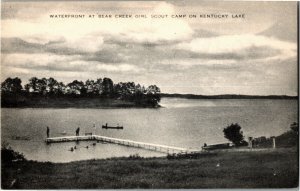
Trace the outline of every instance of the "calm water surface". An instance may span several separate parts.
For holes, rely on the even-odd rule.
[[[68,135],[75,135],[76,128],[80,127],[80,135],[89,132],[95,132],[100,135],[166,145],[190,148],[200,148],[205,143],[210,144],[224,142],[228,142],[223,136],[223,128],[232,123],[239,123],[242,127],[245,137],[250,136],[275,136],[289,130],[289,124],[297,120],[297,100],[198,100],[171,98],[164,98],[161,102],[163,108],[157,109],[76,109],[72,108],[62,109],[15,109],[1,108],[1,131],[2,141],[9,143],[12,148],[24,154],[27,159],[42,161],[65,162],[97,158],[105,158],[125,156],[136,154],[147,157],[152,156],[162,156],[163,154],[145,150],[110,144],[97,143],[95,146],[90,145],[94,142],[81,142],[77,145],[78,149],[74,152],[68,150],[77,144],[72,142],[68,143],[45,144],[44,140],[46,137],[46,126],[50,126],[50,136],[62,136],[63,131]],[[123,125],[125,130],[109,130],[101,129],[101,125],[106,123],[113,125]],[[28,136],[31,140],[14,140],[14,136]],[[95,122],[96,129],[92,128]]]

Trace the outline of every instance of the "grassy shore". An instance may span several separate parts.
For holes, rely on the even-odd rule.
[[[289,188],[298,186],[298,151],[296,147],[291,149],[272,149],[263,151],[243,152],[226,152],[208,153],[200,155],[196,158],[192,159],[181,159],[153,158],[143,159],[121,158],[102,160],[92,160],[66,163],[62,164],[58,163],[46,163],[30,161],[20,162],[16,162],[11,165],[2,165],[2,188],[8,188],[15,181],[12,188],[33,189],[80,189],[87,188],[91,189],[104,188]]]
[[[56,97],[58,98],[52,97],[30,97],[30,98],[23,96],[17,96],[13,97],[7,97],[4,99],[2,99],[2,107],[9,108],[150,108],[154,106],[142,104],[138,104],[132,101],[128,101],[124,100],[108,98],[100,98],[88,97],[90,98],[82,97],[84,98],[78,97]]]

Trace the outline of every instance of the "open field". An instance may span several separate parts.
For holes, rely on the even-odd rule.
[[[281,149],[247,152],[225,152],[205,153],[193,159],[175,159],[169,160],[165,158],[153,158],[143,159],[138,157],[130,158],[121,158],[102,160],[92,160],[58,164],[54,163],[46,163],[30,161],[20,162],[15,162],[12,166],[2,165],[2,188],[8,188],[15,179],[15,185],[11,188],[34,189],[56,189],[87,188],[91,189],[102,188],[289,188],[298,186],[298,152],[297,148]]]

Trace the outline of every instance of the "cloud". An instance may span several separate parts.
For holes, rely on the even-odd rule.
[[[42,45],[34,43],[30,43],[23,40],[19,38],[1,38],[1,52],[4,53],[21,53],[19,52],[26,53],[31,53],[42,52],[43,50],[43,49]]]
[[[49,47],[55,49],[71,49],[82,52],[87,53],[91,53],[99,51],[102,49],[103,41],[103,37],[99,36],[83,36],[83,37],[76,39],[72,39],[68,40],[66,39],[58,41],[49,41],[48,44]]]
[[[251,58],[255,58],[257,57],[261,58],[268,57],[274,59],[287,59],[296,56],[296,51],[297,47],[296,43],[294,43],[283,41],[273,38],[263,36],[253,35],[231,35],[229,36],[222,36],[207,38],[200,38],[194,39],[187,43],[181,43],[177,45],[177,49],[189,50],[196,53],[200,54],[221,55],[219,54],[228,55],[239,55],[239,57]],[[264,49],[270,50],[271,54],[269,55]]]
[[[66,56],[50,54],[30,54],[18,53],[16,54],[4,54],[1,59],[3,68],[4,67],[16,67],[25,69],[29,69],[38,71],[39,70],[60,71],[77,71],[76,67],[78,67],[78,65],[76,65],[72,64],[72,61],[80,59],[81,56]]]
[[[239,67],[239,63],[235,60],[231,59],[223,60],[218,60],[200,59],[179,59],[177,60],[164,60],[160,62],[161,64],[166,65],[174,65],[178,66],[178,69],[186,69],[195,66],[208,67],[206,68],[216,69],[220,67],[223,69],[227,68],[228,69],[232,67],[237,68],[235,67]]]
[[[37,45],[46,46],[43,48],[56,49],[65,49],[74,50],[74,52],[86,53],[100,51],[103,44],[103,37],[101,36],[96,36],[88,35],[82,36],[79,38],[69,39],[62,36],[50,36],[43,34],[42,35],[26,36],[18,40],[22,41],[28,45]],[[4,39],[8,40],[11,38],[5,38]],[[11,42],[15,42],[17,41],[13,41]]]
[[[135,66],[134,65],[126,64],[115,65],[101,64],[97,64],[96,68],[99,70],[104,70],[113,72],[116,71],[127,72],[131,72],[135,73],[136,72],[140,72],[141,70]]]
[[[22,38],[2,38],[2,44],[4,52],[26,52],[30,51],[33,53],[37,52],[46,51],[53,52],[55,49],[57,52],[62,51],[60,54],[68,54],[72,53],[79,54],[91,53],[101,51],[103,43],[103,37],[99,36],[83,36],[79,38],[75,39],[67,39],[63,37],[51,36],[38,35],[34,36],[25,36]]]
[[[95,52],[100,50],[104,37],[107,42],[111,42],[117,44],[126,43],[133,44],[131,43],[150,45],[175,44],[185,39],[189,39],[193,33],[193,31],[187,22],[183,20],[165,19],[135,19],[123,20],[111,19],[107,20],[87,19],[79,20],[49,19],[47,14],[51,13],[59,13],[60,8],[54,3],[54,9],[45,10],[45,4],[40,3],[30,8],[36,14],[28,13],[26,8],[13,3],[13,6],[4,5],[3,12],[8,14],[9,10],[14,9],[16,14],[13,14],[1,22],[4,27],[1,33],[3,37],[11,38],[18,37],[27,43],[31,43],[37,45],[44,45],[51,42],[48,51],[60,54],[76,54],[80,51],[87,52]],[[145,14],[143,8],[146,8],[148,13],[159,14],[169,14],[174,13],[174,6],[168,3],[162,2],[157,2],[148,4],[139,3],[127,10],[129,13],[133,7],[142,7],[142,9],[135,8],[133,13],[138,13]],[[79,4],[68,6],[61,5],[67,14],[80,14],[76,8]],[[119,12],[112,8],[110,4],[101,3],[103,9],[110,7],[107,11],[110,14]],[[128,8],[127,4],[117,3],[114,6],[121,8]],[[35,19],[22,19],[21,14],[28,15]],[[96,10],[91,6],[87,6],[85,10]],[[24,30],[15,30],[17,26]],[[85,36],[92,36],[90,39]],[[40,11],[44,9],[44,14]]]
[[[1,48],[2,53],[29,53],[33,54],[46,53],[53,53],[59,55],[72,55],[81,54],[85,54],[87,53],[73,47],[62,46],[58,46],[66,41],[62,38],[50,38],[54,40],[48,40],[37,37],[33,37],[35,38],[28,38],[24,40],[20,38],[2,38],[1,41]]]
[[[105,20],[99,20],[95,19],[91,20],[56,20],[42,19],[34,23],[13,19],[9,19],[2,21],[3,28],[2,33],[2,39],[10,39],[17,38],[23,41],[21,46],[17,46],[17,50],[20,51],[28,46],[34,46],[39,53],[41,50],[39,46],[44,46],[42,50],[53,52],[55,50],[61,50],[63,52],[57,51],[57,54],[95,53],[102,50],[105,42],[108,44],[132,44],[157,45],[175,44],[192,38],[194,32],[186,21],[178,19],[167,19],[159,20],[148,18],[149,19],[138,20],[132,19],[125,22],[117,19]],[[23,29],[21,30],[16,30],[16,26]],[[13,43],[11,47],[16,48]]]
[[[100,49],[103,42],[103,37],[109,37],[118,41],[126,42],[145,43],[157,43],[173,41],[180,41],[183,39],[189,39],[193,35],[193,31],[187,21],[180,19],[174,19],[170,18],[164,19],[154,19],[150,18],[144,19],[128,19],[126,20],[113,18],[111,19],[92,19],[88,18],[78,19],[54,19],[45,14],[34,20],[22,20],[13,18],[2,20],[3,29],[2,30],[2,37],[7,38],[13,38],[17,37],[29,43],[44,44],[51,41],[65,41],[58,46],[76,47],[82,50],[94,52]],[[172,5],[165,3],[157,3],[157,6],[152,6],[152,14],[166,14],[173,11]],[[80,14],[77,12],[66,12],[69,14]],[[17,30],[17,28],[22,28],[22,30]],[[162,8],[168,8],[165,10]]]
[[[276,22],[268,28],[265,30],[257,34],[259,35],[271,37],[276,38],[283,40],[292,42],[296,42],[297,40],[297,30],[291,30],[290,32],[286,32],[285,26],[295,26],[293,27],[297,28],[297,21],[296,20],[293,22],[289,22],[285,24],[281,22]]]
[[[101,48],[97,48],[98,45],[97,38],[93,41],[90,38],[90,42],[94,42],[94,46],[90,45],[86,42],[82,43],[77,41],[77,43],[73,42],[74,44],[66,42],[65,39],[58,38],[51,41],[46,41],[37,43],[38,39],[34,39],[29,42],[23,40],[19,38],[2,38],[1,44],[2,48],[2,53],[11,54],[20,53],[20,54],[24,53],[31,54],[45,54],[47,53],[57,55],[61,55],[62,57],[66,55],[81,55],[80,59],[87,61],[97,61],[107,63],[120,63],[126,61],[126,55],[121,54],[119,45],[115,44],[104,44],[101,40],[103,38],[100,38],[101,43]],[[86,44],[82,49],[78,48],[77,44],[85,44]],[[86,39],[80,39],[83,41]]]
[[[112,72],[129,72],[134,73],[139,72],[142,70],[136,66],[129,64],[125,63],[117,64],[110,64],[94,61],[86,61],[82,60],[82,56],[78,55],[66,56],[50,54],[5,54],[1,59],[4,67],[12,67],[20,69],[28,69],[32,71],[39,71],[44,70],[56,72],[57,71],[75,72],[86,71],[94,73],[95,72],[107,71]]]

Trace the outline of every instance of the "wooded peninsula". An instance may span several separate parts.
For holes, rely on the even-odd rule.
[[[147,88],[139,84],[135,84],[134,82],[122,82],[115,84],[113,82],[110,78],[99,78],[96,80],[87,80],[85,83],[81,81],[75,80],[65,85],[63,82],[59,82],[53,78],[40,78],[34,77],[30,78],[28,83],[23,86],[20,78],[16,77],[17,78],[8,78],[3,82],[1,84],[1,101],[2,107],[60,107],[93,108],[129,107],[147,107],[154,108],[159,107],[160,97],[160,89],[155,85],[151,85]]]

